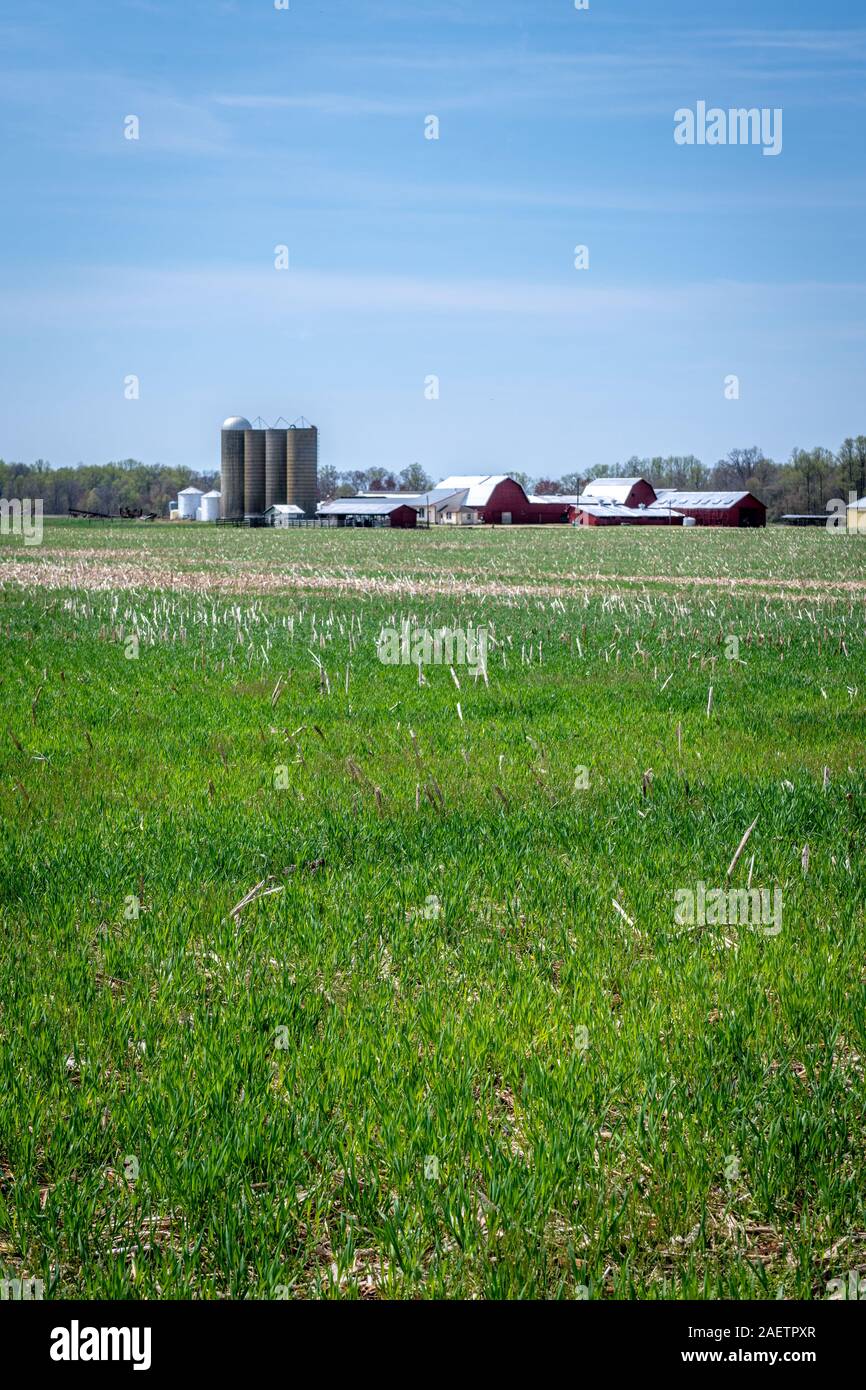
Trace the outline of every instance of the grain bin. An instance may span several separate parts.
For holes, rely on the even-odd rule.
[[[252,428],[244,417],[230,417],[223,424],[221,438],[221,517],[231,520],[241,520],[244,514],[245,433]]]
[[[178,505],[179,519],[186,520],[195,520],[200,502],[203,494],[199,488],[189,487],[178,493]]]
[[[287,503],[286,486],[286,430],[277,428],[265,430],[265,504],[263,511],[274,505]]]
[[[252,428],[244,432],[245,450],[244,496],[244,516],[261,516],[265,511],[266,440],[266,430]]]
[[[202,521],[214,523],[220,515],[220,505],[221,497],[218,491],[214,490],[202,496],[199,511],[199,516]]]
[[[318,429],[304,422],[300,422],[286,431],[286,502],[301,506],[307,518],[315,517],[318,498]]]

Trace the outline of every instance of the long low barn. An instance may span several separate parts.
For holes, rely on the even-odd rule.
[[[593,504],[589,503],[580,506],[578,517],[580,524],[586,526],[631,525],[672,525],[683,526],[685,518],[682,513],[666,506],[656,505],[636,508],[612,503]]]
[[[692,517],[697,525],[735,527],[766,527],[766,506],[747,491],[682,491],[674,489],[657,489],[658,502],[666,506],[671,506],[687,517]]]
[[[380,500],[352,497],[319,504],[318,516],[335,518],[339,526],[372,527],[387,527],[409,529],[417,527],[418,511],[413,505],[391,499]]]

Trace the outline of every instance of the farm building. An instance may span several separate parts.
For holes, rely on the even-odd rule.
[[[455,525],[478,524],[499,525],[554,524],[569,521],[568,504],[557,498],[530,498],[518,482],[506,475],[466,475],[447,478],[441,481],[429,496],[433,501],[437,521]]]
[[[587,484],[579,499],[581,504],[586,503],[592,505],[599,502],[612,503],[622,507],[633,508],[652,505],[656,500],[656,493],[651,484],[642,478],[599,478]]]
[[[578,515],[579,525],[588,526],[633,525],[683,525],[685,521],[683,513],[667,506],[658,505],[631,507],[612,503],[581,503]]]
[[[429,492],[363,492],[363,498],[403,503],[416,509],[419,517],[429,525],[534,525],[572,520],[568,508],[574,509],[575,498],[528,498],[518,482],[504,473],[492,474],[468,474],[442,480]]]
[[[578,497],[574,494],[544,494],[538,495],[532,494],[527,498],[532,508],[542,508],[543,514],[542,521],[553,520],[565,522],[572,522],[577,519],[578,511]]]
[[[429,524],[468,525],[488,524],[492,525],[562,523],[573,519],[575,499],[528,497],[521,485],[506,475],[464,475],[445,479],[430,491],[418,494],[396,493],[367,493],[361,495],[372,500],[400,501],[415,508],[420,518]]]
[[[375,499],[362,497],[350,497],[319,504],[318,515],[323,518],[333,518],[340,527],[376,527],[413,528],[417,525],[418,513],[414,506],[394,499]]]
[[[866,496],[848,506],[847,510],[848,530],[852,532],[866,532]]]
[[[432,526],[444,521],[446,511],[451,512],[459,508],[464,491],[443,487],[439,487],[420,494],[372,492],[363,493],[359,496],[373,500],[385,500],[398,501],[415,508],[419,518]]]
[[[746,527],[766,527],[766,506],[747,491],[682,491],[674,489],[659,489],[657,496],[659,503],[672,507],[701,526]]]
[[[427,493],[368,493],[355,500],[404,505],[414,509],[420,519],[430,525],[509,525],[566,524],[577,521],[586,526],[675,524],[738,527],[766,526],[766,507],[749,492],[688,491],[661,489],[657,492],[645,478],[601,478],[587,484],[579,499],[573,495],[528,495],[516,480],[506,475],[463,475],[446,478]]]
[[[264,511],[265,524],[272,527],[285,527],[304,518],[306,514],[303,508],[295,504],[274,504]]]
[[[657,490],[644,478],[609,479],[603,478],[589,482],[580,497],[581,525],[660,524],[664,521],[675,522],[678,515],[691,525],[737,527],[766,526],[766,506],[747,491],[696,491],[661,488]],[[642,521],[635,523],[632,515],[637,511],[643,516]]]
[[[441,520],[447,524],[519,524],[527,520],[528,500],[522,487],[506,475],[464,475],[444,479],[437,486],[436,492],[452,492],[452,498],[441,511]]]

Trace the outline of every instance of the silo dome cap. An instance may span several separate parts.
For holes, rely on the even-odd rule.
[[[227,418],[222,427],[222,431],[231,431],[250,430],[252,427],[245,417],[235,416]]]

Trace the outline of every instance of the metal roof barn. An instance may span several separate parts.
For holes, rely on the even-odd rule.
[[[305,512],[303,508],[295,504],[275,504],[265,511],[264,516],[266,524],[277,527],[287,525],[305,518]]]
[[[588,505],[601,501],[632,507],[643,505],[650,506],[656,499],[656,494],[651,484],[642,478],[600,478],[586,484],[579,501]]]
[[[417,510],[410,505],[392,500],[376,500],[360,497],[334,499],[333,501],[318,505],[318,515],[325,517],[336,517],[340,525],[385,526],[407,529],[415,528],[417,521]]]
[[[590,504],[580,505],[579,516],[580,524],[586,526],[629,525],[667,525],[682,526],[684,522],[684,514],[667,506],[630,507],[613,503]]]
[[[465,506],[471,508],[483,508],[489,506],[494,492],[501,484],[513,481],[506,475],[470,475],[466,476],[454,476],[441,481],[437,485],[436,491],[456,493],[460,491],[466,491]]]
[[[443,520],[457,524],[482,523],[492,525],[523,524],[537,524],[540,518],[538,507],[533,508],[521,485],[507,475],[454,475],[439,482],[434,492],[447,494],[445,504],[437,503],[437,515],[441,515]],[[447,498],[449,492],[454,500],[449,504]]]
[[[659,489],[657,495],[659,503],[672,507],[693,518],[698,525],[740,527],[766,527],[766,506],[746,490],[711,490],[697,491],[670,489]]]

